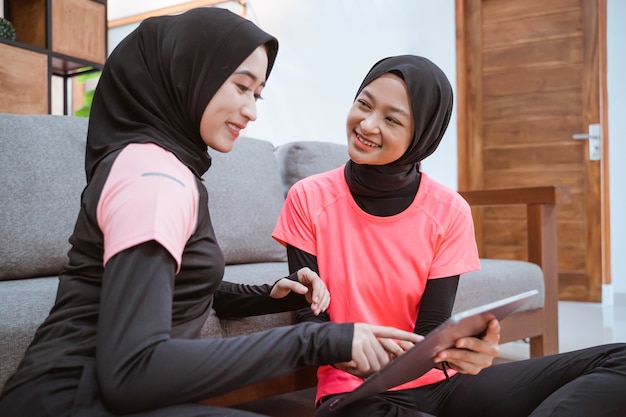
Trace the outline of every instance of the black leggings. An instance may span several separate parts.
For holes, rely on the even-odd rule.
[[[0,417],[22,417],[26,416],[49,417],[111,417],[117,415],[108,410],[103,403],[99,395],[94,369],[91,365],[81,368],[75,368],[63,370],[57,370],[47,375],[21,385],[5,394],[0,400]],[[126,415],[133,417],[260,417],[261,415],[239,410],[199,404],[180,404],[143,412]]]
[[[610,344],[554,355],[495,365],[484,370],[478,375],[457,374],[448,381],[409,390],[385,392],[348,406],[337,415],[343,417],[414,417],[423,416],[418,410],[440,417],[549,417],[626,417],[626,344]],[[318,410],[316,417],[326,416],[323,404]]]

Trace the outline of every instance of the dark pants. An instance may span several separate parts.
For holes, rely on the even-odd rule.
[[[440,417],[580,417],[626,417],[626,344],[609,344],[566,353],[495,365],[476,375],[457,374],[449,381],[409,390],[386,392],[349,405],[336,416],[344,417],[422,417],[418,410]],[[327,416],[323,404],[318,410],[316,417]]]
[[[58,370],[45,376],[21,385],[7,393],[0,399],[0,417],[107,417],[117,415],[107,410],[100,397],[94,369],[90,366],[82,368],[75,368],[64,370]],[[260,415],[244,411],[200,404],[181,404],[144,412],[126,415],[136,417],[260,417]]]

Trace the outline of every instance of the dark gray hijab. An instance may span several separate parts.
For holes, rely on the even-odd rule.
[[[154,143],[172,152],[199,177],[210,167],[211,159],[199,131],[201,118],[205,108],[215,93],[240,64],[260,45],[266,45],[268,57],[268,76],[274,63],[278,47],[276,39],[263,31],[251,22],[225,9],[209,7],[194,9],[177,16],[161,16],[147,19],[118,45],[106,62],[94,96],[89,122],[85,165],[88,182],[92,176],[97,165],[106,155],[131,143]]]
[[[392,73],[403,79],[407,87],[412,110],[415,128],[413,139],[406,152],[398,159],[388,164],[379,166],[357,164],[350,160],[346,165],[345,177],[352,194],[359,205],[370,214],[385,216],[396,214],[407,208],[415,197],[419,185],[420,175],[419,170],[420,162],[436,150],[447,128],[451,115],[453,103],[453,95],[452,88],[446,76],[440,68],[426,58],[412,55],[404,55],[385,58],[376,63],[367,74],[356,94],[357,97],[363,88],[383,74]]]

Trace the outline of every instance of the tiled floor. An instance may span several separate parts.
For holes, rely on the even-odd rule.
[[[559,336],[560,352],[568,351],[605,343],[618,342],[626,342],[626,298],[621,298],[619,302],[609,305],[597,303],[559,302]],[[299,392],[250,403],[241,407],[248,410],[253,410],[258,413],[274,417],[307,417],[313,415],[314,390],[307,390]],[[527,343],[521,341],[501,345],[500,361],[518,360],[530,357]]]
[[[620,298],[611,305],[595,303],[567,302],[563,301],[559,302],[559,348],[561,352],[569,351],[600,344],[615,342],[626,342],[626,298]],[[501,356],[505,359],[523,359],[529,356],[527,343],[521,342],[513,342],[501,345]]]

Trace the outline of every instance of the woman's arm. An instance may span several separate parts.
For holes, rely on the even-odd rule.
[[[416,322],[414,332],[424,336],[448,319],[451,315],[458,286],[459,279],[459,275],[449,277],[428,280],[422,297]]]
[[[270,293],[273,287],[278,281],[273,284],[255,285],[238,284],[226,281],[222,281],[217,291],[214,295],[214,300],[213,307],[220,318],[234,318],[252,316],[287,311],[291,311],[307,307],[308,303],[303,295],[291,292],[283,298],[277,299],[270,297]],[[289,280],[298,282],[297,271],[288,277]]]
[[[131,413],[178,403],[196,401],[226,392],[251,383],[285,374],[303,366],[350,360],[352,356],[354,325],[330,323],[324,325],[309,323],[298,326],[287,326],[239,337],[196,340],[171,338],[172,308],[176,263],[168,251],[156,242],[151,241],[127,249],[117,254],[107,263],[103,278],[97,334],[96,361],[98,380],[105,403],[113,411],[119,413]]]
[[[290,272],[296,271],[301,268],[308,267],[319,275],[319,271],[316,256],[287,244],[287,253]],[[318,322],[318,323],[330,321],[329,315],[324,311],[317,315],[309,308],[302,308],[296,311],[296,320],[298,323],[303,322]]]
[[[480,339],[473,337],[462,338],[456,341],[455,347],[440,352],[435,359],[438,368],[442,370],[442,363],[451,368],[462,373],[477,374],[483,369],[491,365],[492,361],[499,353],[498,343],[500,327],[498,320],[492,320],[489,324],[485,335]],[[422,299],[414,332],[424,336],[450,317],[458,287],[459,275],[452,277],[428,280]]]
[[[315,315],[319,314],[328,308],[330,297],[325,285],[317,274],[309,268],[304,267],[299,269],[287,277],[279,279],[272,285],[255,285],[237,284],[223,281],[214,296],[214,308],[218,316],[225,318],[234,318],[279,312],[290,311],[305,307]]]

